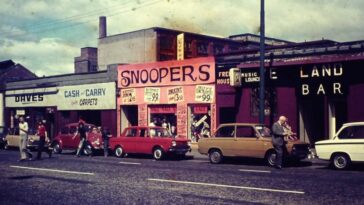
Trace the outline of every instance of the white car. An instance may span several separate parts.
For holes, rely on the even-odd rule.
[[[336,169],[340,170],[348,168],[352,163],[359,162],[364,162],[364,122],[356,122],[354,123],[348,123],[344,124],[336,134],[333,139],[319,141],[315,143],[316,153],[319,158],[325,160],[330,160],[332,166]]]

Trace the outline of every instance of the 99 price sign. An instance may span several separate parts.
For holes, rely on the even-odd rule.
[[[149,88],[145,88],[144,97],[144,101],[147,103],[159,103],[160,101],[160,89],[158,88],[153,88],[147,87]]]
[[[214,86],[208,86],[198,85],[197,87],[196,85],[195,97],[195,101],[201,102],[212,103],[214,98]]]

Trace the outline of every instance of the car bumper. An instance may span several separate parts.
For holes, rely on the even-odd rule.
[[[189,147],[177,148],[179,147],[172,147],[168,149],[168,152],[171,153],[179,155],[183,155],[187,153],[187,152],[191,152],[191,148]]]
[[[292,151],[290,155],[290,157],[297,159],[306,159],[308,157],[309,153],[309,151]]]

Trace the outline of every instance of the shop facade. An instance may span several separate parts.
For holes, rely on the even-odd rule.
[[[197,141],[202,135],[211,136],[211,130],[216,129],[215,114],[216,103],[215,96],[215,65],[214,58],[207,57],[187,60],[158,62],[154,63],[130,65],[119,65],[118,70],[118,82],[119,96],[117,99],[118,129],[118,133],[128,126],[165,126],[174,134],[186,136],[193,141]]]
[[[328,53],[325,55],[309,55],[305,57],[290,57],[278,59],[274,59],[265,65],[265,79],[266,83],[265,94],[265,124],[271,125],[277,120],[280,115],[284,115],[288,117],[290,125],[302,141],[308,142],[312,145],[317,141],[332,138],[342,125],[347,122],[364,121],[364,108],[362,104],[364,101],[364,81],[362,77],[364,62],[364,58],[362,53],[351,53],[331,55]],[[241,79],[241,86],[234,87],[230,85],[229,71],[232,66],[217,66],[216,79],[217,77],[217,123],[234,122],[259,122],[259,84],[260,78],[258,62],[243,62],[235,66],[240,71]],[[224,99],[232,99],[229,101]]]
[[[5,122],[8,127],[16,131],[19,116],[25,116],[31,130],[31,132],[35,132],[36,124],[39,120],[45,120],[48,131],[53,138],[65,124],[77,122],[81,119],[97,126],[108,127],[113,134],[116,134],[116,85],[115,81],[111,82],[106,77],[107,72],[101,73],[95,73],[91,74],[54,76],[35,80],[19,81],[8,84],[5,94]],[[39,85],[36,87],[30,88],[33,85]],[[40,81],[47,81],[46,83]]]

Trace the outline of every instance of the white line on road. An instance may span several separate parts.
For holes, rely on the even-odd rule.
[[[86,172],[69,171],[63,170],[50,169],[42,168],[29,167],[17,166],[9,166],[13,168],[26,169],[32,170],[45,171],[51,172],[66,173],[72,174],[89,175],[94,175],[94,173]]]
[[[141,165],[141,163],[131,162],[119,162],[120,164],[124,164],[137,165]]]
[[[249,172],[264,173],[271,173],[271,171],[263,170],[257,170],[243,169],[239,169],[240,172]]]
[[[146,180],[151,181],[164,182],[168,183],[187,184],[193,185],[210,186],[214,187],[233,188],[240,189],[255,190],[259,191],[276,192],[285,193],[300,194],[304,194],[306,193],[302,191],[286,190],[275,189],[263,188],[252,187],[240,186],[229,185],[217,184],[205,183],[201,182],[183,181],[172,180],[160,179],[149,178]]]

